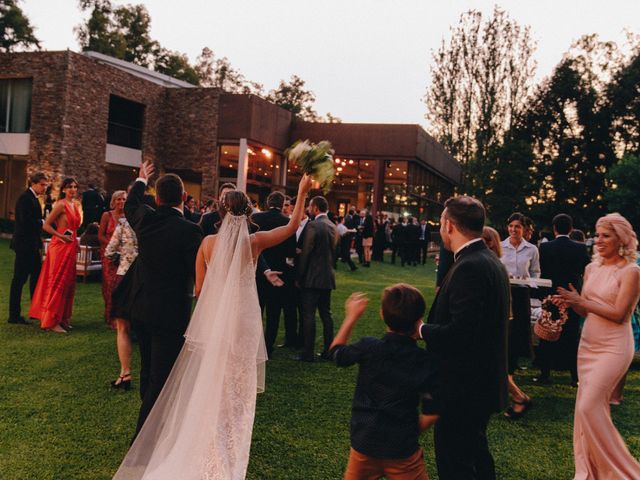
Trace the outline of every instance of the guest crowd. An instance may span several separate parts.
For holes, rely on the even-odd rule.
[[[444,388],[428,368],[390,394],[403,402],[404,388],[426,395],[428,390],[438,391],[419,421],[422,430],[435,422],[436,454],[464,445],[470,450],[458,456],[459,462],[438,461],[439,478],[496,478],[485,430],[491,412],[500,411],[511,420],[521,419],[535,403],[517,382],[521,358],[532,359],[541,372],[533,381],[543,385],[554,383],[552,371],[567,370],[577,393],[573,436],[576,479],[640,479],[640,464],[633,458],[611,420],[610,405],[621,404],[627,370],[640,344],[640,329],[635,311],[640,291],[636,235],[628,221],[615,212],[600,218],[596,224],[592,258],[588,253],[583,232],[574,229],[572,217],[561,213],[552,218],[552,232],[536,232],[532,221],[516,211],[498,228],[506,237],[484,224],[484,208],[476,201],[449,203],[440,221],[437,287],[441,291],[423,326],[425,307],[421,294],[410,286],[391,286],[383,294],[383,316],[390,332],[382,343],[366,340],[347,346],[351,329],[367,305],[362,296],[349,299],[346,322],[335,337],[330,295],[336,288],[335,272],[339,262],[352,271],[366,267],[385,260],[384,251],[390,251],[389,262],[411,267],[425,265],[433,234],[428,223],[410,216],[395,218],[379,212],[374,218],[367,209],[351,209],[342,216],[332,214],[326,199],[318,195],[309,201],[296,232],[284,241],[263,251],[257,261],[256,284],[265,322],[264,338],[269,358],[278,346],[290,348],[294,359],[304,362],[335,361],[340,367],[360,363],[361,372],[353,405],[352,450],[345,478],[378,478],[374,459],[396,459],[405,473],[423,471],[414,443],[404,433],[419,431],[411,417],[403,428],[362,412],[377,408],[401,411],[385,401],[376,405],[363,390],[375,371],[397,376],[400,366],[382,361],[377,355],[402,355],[419,364],[428,361],[414,348],[416,336],[424,340],[449,376]],[[138,431],[159,394],[181,346],[185,325],[158,352],[159,333],[150,324],[136,325],[137,306],[133,300],[143,281],[156,286],[165,308],[190,310],[193,285],[201,285],[206,266],[200,242],[220,229],[222,204],[237,187],[229,183],[221,185],[218,198],[198,206],[195,198],[187,196],[178,177],[162,176],[164,193],[154,198],[145,180],[112,194],[109,203],[93,185],[80,198],[74,178],[63,179],[58,200],[51,201],[48,177],[40,172],[31,175],[29,188],[19,197],[16,207],[16,224],[11,246],[16,255],[9,304],[9,324],[28,324],[36,318],[42,329],[64,334],[70,331],[76,280],[76,257],[80,244],[99,246],[105,324],[116,331],[116,347],[120,368],[111,388],[129,390],[132,385],[132,335],[135,330],[143,361],[140,384],[143,401]],[[297,200],[275,190],[267,197],[265,211],[250,208],[250,232],[269,231],[288,224]],[[546,297],[568,314],[558,341],[539,340],[534,354],[532,323],[541,315],[541,301]],[[508,319],[504,329],[474,323],[473,319],[444,320],[448,302],[475,302]],[[189,222],[168,230],[166,218],[152,233],[136,229],[131,197],[139,203]],[[172,245],[181,252],[173,267],[136,266],[140,244],[148,255],[154,244],[165,249]],[[27,279],[32,297],[28,317],[21,314],[20,298]],[[322,323],[322,349],[315,352],[316,310]],[[451,284],[466,267],[484,272],[466,277],[463,283]],[[170,288],[176,278],[162,285],[165,272],[182,277],[179,291]],[[493,286],[484,299],[472,296],[480,284]],[[518,280],[551,279],[551,289]],[[52,237],[42,262],[42,233]],[[284,343],[276,346],[281,316],[284,324]],[[512,282],[500,293],[502,274]],[[456,433],[462,421],[473,432]],[[398,443],[377,442],[375,438],[398,438]],[[479,212],[477,218],[469,220],[465,208]],[[475,397],[482,410],[467,409]],[[488,389],[484,397],[469,387]],[[438,406],[438,400],[450,400],[448,407]],[[415,413],[417,398],[407,404]],[[501,401],[508,393],[511,404]]]

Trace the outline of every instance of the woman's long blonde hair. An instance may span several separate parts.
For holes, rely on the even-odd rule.
[[[619,255],[629,263],[636,263],[638,242],[637,236],[628,220],[618,213],[611,213],[599,218],[596,224],[596,228],[601,227],[611,230],[616,236],[620,242]],[[600,262],[602,261],[599,254],[594,249],[593,261]]]

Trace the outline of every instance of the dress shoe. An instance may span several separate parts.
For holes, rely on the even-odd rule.
[[[327,352],[322,352],[316,354],[318,358],[319,359],[323,361],[332,361],[332,359]]]
[[[11,324],[30,325],[32,324],[32,322],[28,320],[27,321],[24,317],[20,316],[21,317],[13,318],[9,318],[8,323]]]
[[[297,355],[292,357],[290,357],[294,360],[302,362],[307,362],[312,363],[314,362],[314,358],[313,357],[309,357],[302,355]]]
[[[549,385],[553,384],[553,382],[550,377],[546,376],[541,376],[539,377],[535,377],[531,380],[534,382],[540,385]]]

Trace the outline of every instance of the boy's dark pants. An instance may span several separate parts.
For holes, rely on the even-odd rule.
[[[496,480],[494,462],[488,447],[486,432],[487,425],[491,414],[490,409],[477,410],[460,408],[453,411],[442,414],[434,428],[434,443],[439,480]]]

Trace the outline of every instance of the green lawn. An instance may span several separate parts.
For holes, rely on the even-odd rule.
[[[110,479],[127,449],[139,407],[137,392],[110,391],[109,384],[118,371],[114,333],[106,329],[102,317],[103,306],[99,283],[78,284],[73,323],[75,328],[69,336],[41,332],[35,327],[14,326],[5,323],[13,257],[5,240],[0,242],[0,339],[0,479],[58,479]],[[350,403],[354,386],[355,368],[339,370],[330,363],[302,364],[290,359],[291,352],[280,349],[268,364],[266,393],[259,395],[248,479],[339,479],[348,457]],[[550,387],[535,387],[531,381],[533,371],[527,370],[517,380],[534,399],[535,407],[522,421],[512,423],[497,415],[490,424],[489,438],[500,479],[567,479],[573,476],[572,443],[572,419],[575,390],[570,387],[568,375],[556,375],[557,383]],[[416,268],[374,264],[372,268],[350,273],[341,264],[333,304],[337,328],[342,319],[344,299],[355,290],[369,292],[371,299],[369,310],[355,331],[355,336],[383,334],[383,325],[378,316],[380,292],[385,285],[401,281],[411,283],[423,291],[429,304],[434,296],[434,264]],[[614,420],[635,456],[640,456],[640,375],[635,370],[629,376],[624,404],[614,409]],[[422,438],[430,477],[436,479],[431,432]],[[28,308],[26,287],[23,308]]]

